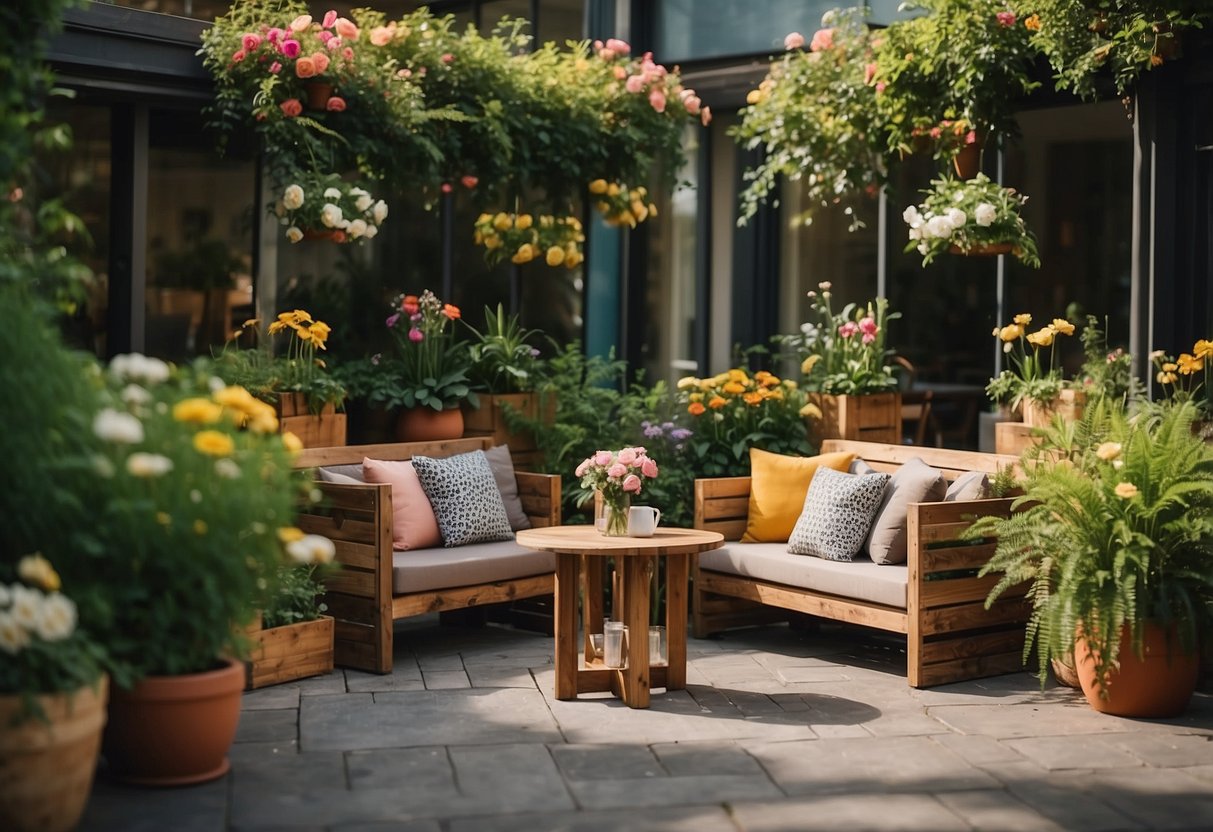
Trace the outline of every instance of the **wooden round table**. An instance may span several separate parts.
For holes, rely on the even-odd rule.
[[[687,529],[661,528],[650,538],[604,536],[591,526],[565,526],[518,531],[516,540],[520,545],[556,554],[555,599],[555,698],[574,700],[579,692],[611,691],[633,709],[649,707],[651,688],[682,689],[686,683],[687,591],[690,557],[723,545],[721,533]],[[602,559],[614,558],[622,574],[613,594],[615,616],[629,628],[628,658],[624,668],[606,668],[589,647],[591,634],[602,630]],[[667,666],[650,666],[648,636],[651,580],[659,557],[666,558],[665,583],[667,646]],[[584,642],[587,662],[582,667],[578,660],[578,606],[582,574],[585,578]]]

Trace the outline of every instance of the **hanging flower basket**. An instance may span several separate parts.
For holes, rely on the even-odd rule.
[[[974,245],[966,249],[954,244],[950,245],[948,250],[950,254],[965,256],[996,256],[1010,254],[1014,252],[1014,246],[1009,243],[993,243],[989,244],[980,244]]]

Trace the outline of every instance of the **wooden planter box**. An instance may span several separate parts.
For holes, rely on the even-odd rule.
[[[1008,421],[995,424],[995,453],[1015,456],[1019,456],[1031,446],[1038,443],[1041,438],[1032,434],[1032,428],[1021,422],[1012,422]]]
[[[277,408],[281,432],[289,431],[298,437],[305,448],[346,446],[347,417],[345,413],[336,413],[333,403],[327,403],[318,415],[309,412],[306,395],[299,393],[279,393]]]
[[[1051,404],[1043,405],[1032,400],[1024,399],[1022,407],[1024,425],[1031,427],[1046,427],[1050,425],[1055,415],[1061,415],[1066,421],[1076,421],[1082,418],[1085,409],[1086,399],[1086,392],[1066,388],[1059,395]]]
[[[898,391],[856,396],[809,393],[809,401],[821,409],[822,417],[818,420],[810,420],[809,432],[816,445],[827,439],[857,440],[898,445],[902,444],[901,407],[901,395]]]
[[[252,689],[332,672],[334,665],[334,619],[329,615],[315,620],[286,625],[266,630],[261,628],[260,616],[247,632],[254,643],[246,669],[246,689]]]
[[[530,471],[541,459],[534,434],[529,429],[514,433],[508,427],[506,417],[506,405],[530,420],[539,420],[548,425],[555,422],[556,401],[553,395],[543,397],[534,392],[510,394],[483,394],[479,396],[480,408],[463,405],[464,425],[464,436],[487,436],[492,438],[494,445],[508,445],[515,467]]]

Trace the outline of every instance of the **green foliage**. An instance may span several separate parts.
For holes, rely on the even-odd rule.
[[[1089,399],[1106,398],[1126,404],[1145,395],[1144,384],[1134,375],[1132,356],[1122,348],[1109,350],[1105,329],[1100,327],[1099,319],[1093,315],[1088,315],[1086,324],[1080,336],[1084,354],[1084,362],[1074,383],[1077,389],[1084,391]]]
[[[995,402],[1006,402],[1012,410],[1019,408],[1024,399],[1046,404],[1051,403],[1066,385],[1060,368],[1055,364],[1056,342],[1058,337],[1072,335],[1076,327],[1065,319],[1056,318],[1033,333],[1026,332],[1033,317],[1025,312],[1016,315],[1011,323],[993,330],[993,336],[1001,341],[1010,366],[987,385],[986,392]]]
[[[1192,433],[1196,409],[1190,404],[1158,407],[1153,413],[1128,418],[1121,404],[1103,398],[1089,408],[1080,423],[1050,427],[1033,465],[1029,463],[1023,494],[1010,518],[981,517],[970,532],[973,536],[998,535],[996,553],[981,573],[1002,575],[986,602],[990,604],[1009,588],[1027,580],[1032,607],[1024,660],[1034,651],[1042,677],[1050,658],[1070,652],[1079,627],[1096,655],[1098,679],[1116,663],[1121,632],[1127,626],[1139,651],[1142,622],[1148,619],[1176,625],[1183,649],[1193,650],[1198,636],[1213,626],[1213,449]]]
[[[269,629],[290,624],[315,620],[327,611],[327,605],[319,601],[325,590],[323,579],[328,570],[320,564],[286,566],[279,571],[277,591],[270,596],[262,612],[262,629]]]
[[[460,317],[460,309],[450,304],[444,304],[428,288],[420,296],[400,295],[392,303],[392,313],[386,322],[398,348],[396,360],[381,360],[377,365],[385,380],[371,387],[368,400],[389,408],[429,407],[437,411],[458,407],[463,400],[478,406],[478,396],[472,390],[467,374],[470,359],[468,344],[457,337],[451,324]]]
[[[487,306],[484,311],[485,322],[483,330],[478,330],[464,320],[474,339],[470,347],[470,364],[468,376],[475,389],[494,394],[510,394],[532,390],[540,380],[542,367],[538,350],[533,344],[539,333],[522,327],[517,315],[506,316],[499,303],[495,312]]]

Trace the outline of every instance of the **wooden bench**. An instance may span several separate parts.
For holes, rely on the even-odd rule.
[[[907,635],[908,684],[916,688],[1020,670],[1029,607],[1022,590],[1005,592],[988,611],[984,600],[998,576],[976,577],[976,571],[987,562],[995,550],[992,539],[969,544],[959,538],[977,516],[1009,514],[1011,499],[911,504],[908,516],[908,562],[904,565],[874,567],[880,570],[905,570],[906,602],[904,609],[701,567],[697,562],[693,568],[692,632],[699,638],[723,629],[772,619],[772,611],[789,610]],[[952,450],[827,439],[821,452],[846,451],[855,453],[877,471],[890,473],[915,456],[941,471],[949,481],[970,470],[992,475],[1018,461],[1013,457]],[[736,477],[695,480],[695,527],[722,532],[727,541],[737,541],[745,531],[751,478]]]
[[[404,594],[393,594],[393,551],[391,486],[387,484],[339,484],[316,482],[326,498],[319,506],[306,509],[296,522],[305,532],[323,535],[334,541],[342,570],[326,581],[328,613],[335,618],[335,664],[378,673],[390,673],[393,661],[393,621],[432,612],[443,612],[552,594],[554,590],[554,571],[511,579]],[[492,447],[492,438],[482,437],[433,442],[423,442],[303,449],[294,463],[299,468],[362,463],[363,459],[407,460],[416,455],[442,457]],[[523,509],[534,527],[557,526],[561,521],[560,476],[515,471]],[[502,545],[514,547],[510,540]]]

